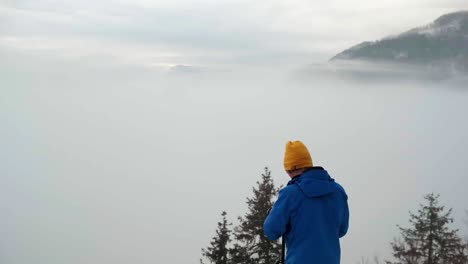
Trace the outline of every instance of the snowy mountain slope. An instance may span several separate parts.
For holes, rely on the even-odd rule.
[[[412,29],[396,36],[387,37],[377,41],[367,41],[350,48],[334,56],[330,61],[343,60],[357,60],[385,62],[399,62],[432,66],[454,67],[458,70],[468,72],[468,11],[459,11],[461,12],[452,13],[441,16],[432,23],[425,26]]]

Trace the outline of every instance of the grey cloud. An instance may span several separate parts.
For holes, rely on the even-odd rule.
[[[141,1],[140,5],[129,2],[102,1],[98,3],[90,2],[24,1],[16,4],[9,3],[6,11],[1,12],[0,19],[3,23],[0,27],[0,34],[7,36],[32,36],[55,38],[77,38],[134,45],[136,50],[142,45],[153,45],[158,48],[168,49],[185,57],[184,61],[173,60],[173,64],[191,64],[208,65],[245,63],[259,64],[278,63],[286,64],[303,63],[305,57],[310,61],[323,60],[345,48],[365,40],[376,39],[417,26],[438,16],[444,9],[438,6],[441,1],[435,1],[418,8],[418,16],[414,15],[415,9],[403,7],[419,6],[417,3],[398,2],[381,6],[365,2],[359,7],[343,1],[331,1],[319,6],[310,2],[296,1],[286,4],[280,1],[260,4],[252,1],[215,3],[209,1],[198,4],[188,1],[185,6],[179,6]],[[453,1],[452,8],[460,6],[460,2]],[[401,16],[396,22],[394,16]]]

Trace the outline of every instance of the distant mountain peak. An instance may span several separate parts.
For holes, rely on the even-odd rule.
[[[441,26],[448,25],[450,25],[454,23],[459,23],[468,19],[468,10],[464,11],[460,11],[447,14],[443,15],[434,21],[434,24]]]
[[[366,41],[347,49],[333,57],[330,61],[339,60],[357,60],[387,62],[398,62],[427,65],[442,64],[454,66],[460,68],[464,71],[468,72],[468,11],[460,11],[443,15],[430,24],[412,29],[395,36],[389,36],[377,41]]]
[[[424,34],[430,36],[435,36],[443,34],[457,34],[468,35],[468,11],[458,11],[460,12],[450,13],[442,16],[437,19],[432,23],[428,25],[421,27],[413,29],[403,34],[410,34],[415,33]]]

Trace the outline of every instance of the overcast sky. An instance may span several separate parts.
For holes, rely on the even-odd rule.
[[[363,256],[389,257],[389,243],[397,234],[396,224],[406,225],[409,210],[415,210],[426,192],[442,193],[441,202],[454,210],[455,223],[468,236],[468,229],[462,225],[463,212],[468,206],[466,195],[468,163],[468,124],[466,120],[468,93],[445,82],[386,80],[370,83],[345,81],[314,76],[304,83],[291,82],[290,69],[299,69],[311,63],[323,63],[338,52],[362,41],[377,39],[429,23],[445,13],[468,8],[467,0],[309,1],[176,1],[124,0],[80,1],[0,0],[0,184],[0,264],[162,263],[179,264],[198,263],[200,248],[208,245],[222,210],[227,210],[231,221],[246,211],[245,200],[266,165],[271,167],[277,186],[288,180],[281,168],[285,141],[300,139],[308,145],[316,164],[324,166],[348,191],[352,216],[350,232],[343,240],[343,264],[354,263]]]
[[[30,55],[54,57],[70,60],[95,60],[124,65],[151,67],[161,69],[180,64],[201,67],[221,68],[233,65],[298,65],[325,60],[346,48],[365,40],[374,40],[431,22],[442,14],[468,8],[465,0],[429,0],[341,1],[335,0],[319,2],[297,0],[289,1],[234,1],[230,0],[212,1],[158,1],[144,0],[58,1],[2,0],[0,4],[0,51],[16,51]]]

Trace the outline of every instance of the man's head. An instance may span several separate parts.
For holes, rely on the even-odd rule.
[[[313,167],[313,164],[311,156],[308,150],[304,144],[300,141],[289,141],[286,145],[284,160],[284,167],[289,176],[292,178],[302,174],[307,168]]]

